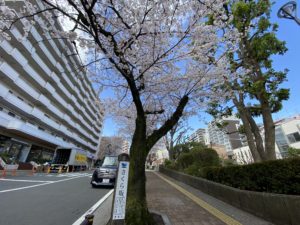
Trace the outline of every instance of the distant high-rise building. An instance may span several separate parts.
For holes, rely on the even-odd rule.
[[[243,145],[241,135],[239,134],[238,129],[240,123],[239,119],[238,119],[234,117],[229,117],[225,118],[220,119],[222,120],[217,121],[213,121],[208,124],[207,133],[208,131],[208,140],[210,145],[214,145],[215,144],[220,145],[224,145],[227,152],[228,153],[230,153],[233,149],[244,146]],[[227,125],[222,128],[219,128],[216,123],[221,123],[226,122]]]
[[[200,128],[198,129],[187,138],[187,141],[190,142],[200,142],[204,144],[205,144],[205,138],[206,130],[202,128]]]

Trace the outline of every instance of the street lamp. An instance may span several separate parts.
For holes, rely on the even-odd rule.
[[[280,18],[284,18],[294,20],[299,26],[300,24],[300,20],[297,16],[297,3],[294,1],[290,1],[282,6],[278,11],[277,16]]]

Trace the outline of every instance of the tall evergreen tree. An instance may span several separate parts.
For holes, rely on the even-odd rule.
[[[285,46],[285,42],[279,40],[276,36],[278,26],[270,21],[270,15],[272,3],[267,0],[232,0],[225,6],[228,16],[232,16],[234,20],[230,21],[229,27],[235,27],[239,34],[238,47],[235,51],[228,53],[229,69],[228,67],[229,76],[224,75],[224,82],[220,87],[225,93],[229,93],[226,98],[227,106],[223,108],[219,101],[212,101],[209,111],[213,116],[227,115],[232,114],[234,106],[243,123],[243,131],[247,138],[249,147],[255,162],[276,159],[275,148],[275,125],[272,117],[272,113],[277,112],[282,108],[282,101],[289,99],[289,89],[281,88],[280,85],[286,78],[287,70],[281,71],[277,71],[273,68],[272,59],[272,55],[282,55],[288,50]],[[262,116],[264,132],[262,133],[259,127],[253,119],[257,116]],[[233,102],[233,107],[228,106],[228,102]],[[213,24],[213,18],[209,21]]]

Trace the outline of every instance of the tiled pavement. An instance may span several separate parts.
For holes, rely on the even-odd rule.
[[[172,225],[224,225],[225,223],[221,221],[217,218],[192,201],[192,200],[163,180],[159,177],[153,172],[147,172],[147,200],[149,209],[157,211],[167,215]]]
[[[169,219],[172,225],[225,225],[223,224],[232,225],[271,225],[273,224],[253,215],[232,206],[204,193],[199,190],[164,175],[158,172],[147,172],[147,182],[146,186],[147,190],[147,196],[148,208],[153,211],[159,212],[165,214]]]

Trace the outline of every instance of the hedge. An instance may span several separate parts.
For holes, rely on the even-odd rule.
[[[300,158],[292,158],[290,159],[286,159],[270,161],[260,163],[256,163],[248,165],[237,166],[219,167],[209,167],[201,169],[201,177],[206,178],[206,179],[239,189],[253,191],[265,192],[281,194],[300,195]]]

